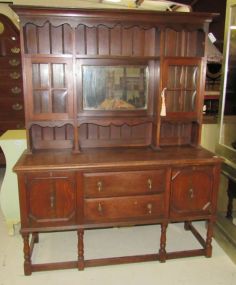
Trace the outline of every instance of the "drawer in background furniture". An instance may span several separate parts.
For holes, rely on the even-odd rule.
[[[0,86],[0,90],[1,98],[5,98],[3,99],[10,98],[21,98],[23,101],[23,91],[22,82],[17,82],[17,83],[8,81],[8,84],[4,85],[1,84]]]
[[[158,169],[160,170],[144,171],[115,172],[99,173],[88,173],[84,174],[84,194],[86,198],[105,197],[125,196],[130,195],[150,194],[164,192],[166,183],[166,169]]]
[[[89,222],[93,222],[115,220],[133,218],[147,219],[154,218],[159,218],[164,217],[165,207],[164,194],[156,194],[154,195],[145,196],[122,197],[111,198],[97,199],[85,199],[84,211],[85,221]]]
[[[15,55],[17,56],[10,56],[0,57],[0,68],[1,72],[3,70],[6,72],[5,70],[12,69],[21,68],[21,59],[20,55]]]
[[[6,118],[7,121],[7,119],[9,120],[13,115],[13,118],[24,118],[24,107],[23,100],[20,98],[0,98],[1,112],[0,117],[2,118]]]
[[[1,116],[0,118],[0,134],[3,134],[5,131],[10,130],[24,129],[25,127],[25,125],[24,120],[5,121],[1,119]]]
[[[19,68],[14,68],[16,69],[9,70],[9,69],[4,72],[5,73],[1,72],[0,75],[0,79],[1,85],[2,87],[12,85],[10,86],[19,85],[17,86],[22,85],[22,76],[21,69]]]

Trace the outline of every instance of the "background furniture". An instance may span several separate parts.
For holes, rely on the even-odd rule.
[[[19,35],[19,31],[16,27],[8,17],[0,13],[0,82],[0,135],[4,133],[5,131],[13,129],[24,129],[24,114],[23,93],[21,63],[20,42]],[[0,151],[0,164],[5,166],[5,159],[4,155],[2,151]]]
[[[24,82],[27,143],[27,150],[21,157],[14,168],[18,176],[21,219],[21,232],[24,242],[24,273],[29,276],[33,271],[75,267],[81,270],[87,266],[154,260],[164,261],[170,258],[204,255],[210,258],[212,250],[211,243],[216,211],[216,203],[221,160],[209,152],[199,147],[201,136],[202,110],[204,95],[206,58],[205,53],[205,41],[212,15],[193,13],[163,13],[123,10],[119,11],[107,10],[58,9],[34,7],[14,6],[20,18],[21,29]],[[152,224],[157,223],[161,226],[160,246],[155,254],[86,260],[84,256],[84,229],[118,226]],[[31,257],[34,245],[39,241],[39,232],[74,230],[78,233],[78,260],[58,263],[32,264]],[[200,249],[175,252],[166,252],[166,239],[167,225],[172,222],[185,222],[185,229],[191,231],[201,245]],[[197,220],[206,220],[208,225],[205,239],[200,235],[191,223]]]

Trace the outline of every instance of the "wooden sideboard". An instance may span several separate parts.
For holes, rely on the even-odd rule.
[[[216,214],[216,205],[221,159],[200,147],[206,59],[205,54],[205,40],[213,14],[155,12],[127,10],[97,10],[12,6],[21,19],[21,44],[23,63],[27,149],[13,168],[18,177],[21,219],[21,232],[24,242],[24,273],[29,276],[33,271],[66,268],[82,269],[87,266],[154,260],[164,261],[170,258],[204,255],[210,258],[212,250],[211,242]],[[84,259],[84,231],[88,229],[129,225],[141,225],[146,224],[161,224],[160,246],[156,254],[91,260]],[[39,241],[38,233],[43,232],[73,230],[78,232],[78,259],[74,261],[42,264],[33,264],[31,259],[34,243]],[[184,221],[186,230],[190,230],[201,244],[201,249],[176,252],[166,252],[166,235],[168,223]],[[208,224],[205,240],[191,224],[197,220],[206,220]]]

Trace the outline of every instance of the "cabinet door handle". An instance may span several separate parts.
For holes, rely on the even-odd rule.
[[[148,189],[151,190],[152,190],[152,179],[149,178],[147,181]]]
[[[23,105],[18,103],[12,105],[12,109],[16,111],[19,111],[23,109]]]
[[[55,206],[55,196],[52,194],[50,197],[50,206],[52,210]]]
[[[153,207],[151,203],[148,203],[147,206],[148,214],[151,215],[152,213],[152,207]]]
[[[194,191],[191,187],[189,190],[189,195],[192,200],[194,197]]]
[[[101,181],[100,181],[98,182],[97,183],[97,188],[100,193],[102,190],[102,186],[103,186]]]

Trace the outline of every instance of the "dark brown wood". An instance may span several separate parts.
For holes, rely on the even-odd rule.
[[[11,20],[4,14],[0,14],[0,21],[4,28],[3,31],[0,35],[0,136],[8,130],[24,129],[25,125],[24,118],[24,108],[21,63],[20,36],[19,30]],[[0,147],[0,165],[6,165],[5,157]]]
[[[209,14],[149,12],[145,11],[68,9],[13,6],[21,21],[21,45],[23,61],[24,95],[28,148],[15,165],[14,170],[18,176],[21,219],[21,233],[24,240],[25,274],[29,275],[34,271],[70,268],[82,270],[88,266],[157,260],[163,262],[170,258],[204,255],[210,258],[212,250],[213,223],[215,219],[221,160],[199,146],[201,130],[205,63],[205,40],[208,30],[208,25],[214,15]],[[115,257],[86,260],[84,250],[84,230],[145,224],[160,224],[161,230],[159,247],[154,254]],[[38,240],[38,233],[68,230],[77,231],[77,260],[57,263],[32,264],[31,257],[33,246]],[[183,222],[201,244],[202,249],[166,253],[167,227],[170,222]],[[206,242],[195,229],[191,223],[198,220],[208,221]],[[32,240],[29,246],[29,237],[32,233]]]

